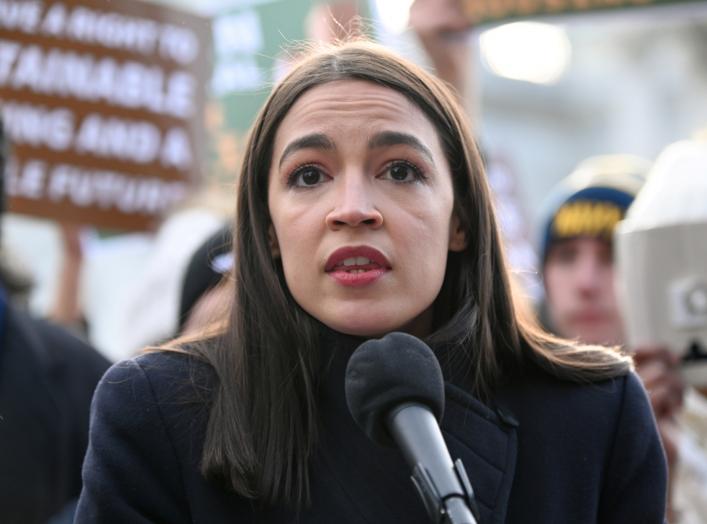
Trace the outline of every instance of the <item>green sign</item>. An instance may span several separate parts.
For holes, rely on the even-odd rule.
[[[211,93],[221,102],[225,112],[224,118],[228,127],[243,132],[247,130],[278,77],[286,67],[287,58],[286,49],[305,40],[304,20],[312,5],[314,0],[254,0],[241,3],[239,7],[220,14],[213,21],[213,31],[215,59]]]

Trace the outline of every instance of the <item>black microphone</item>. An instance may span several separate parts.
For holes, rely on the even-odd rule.
[[[477,524],[478,514],[472,488],[461,461],[453,462],[442,436],[439,424],[444,410],[444,382],[439,362],[430,348],[415,336],[395,332],[377,340],[369,340],[358,347],[349,360],[346,371],[345,387],[347,403],[354,420],[374,442],[388,446],[397,444],[413,470],[412,479],[433,522],[437,524]]]

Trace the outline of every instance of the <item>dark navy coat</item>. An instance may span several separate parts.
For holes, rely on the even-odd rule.
[[[343,371],[348,355],[336,360],[323,386],[320,401],[322,432],[312,464],[312,506],[298,513],[275,507],[264,508],[206,481],[198,472],[209,408],[202,394],[214,384],[213,372],[193,358],[175,353],[151,353],[113,366],[101,381],[93,401],[89,448],[84,465],[84,483],[76,523],[292,523],[427,523],[427,516],[409,477],[410,472],[399,451],[371,443],[349,415],[344,398]],[[666,496],[666,463],[646,394],[634,373],[614,380],[583,385],[562,382],[539,371],[530,371],[499,392],[492,409],[452,384],[447,384],[443,432],[453,459],[461,458],[475,490],[483,524],[500,523],[580,524],[585,523],[647,524],[663,522]]]
[[[0,328],[0,524],[43,524],[69,502],[77,498],[81,489],[81,467],[88,442],[89,408],[94,389],[110,363],[92,348],[60,328],[16,310],[3,302],[3,317]]]

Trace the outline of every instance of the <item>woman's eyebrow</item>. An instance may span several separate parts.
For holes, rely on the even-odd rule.
[[[299,138],[293,141],[286,146],[279,161],[279,166],[281,167],[286,158],[295,152],[302,149],[315,149],[334,150],[336,145],[325,135],[321,133],[313,133]]]
[[[429,149],[418,139],[414,136],[406,133],[391,131],[385,131],[379,133],[372,137],[368,144],[369,149],[394,146],[397,145],[406,145],[411,147],[418,151],[427,157],[428,161],[434,165],[433,155]]]

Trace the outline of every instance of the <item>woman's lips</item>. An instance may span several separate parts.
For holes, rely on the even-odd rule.
[[[338,283],[345,286],[354,287],[366,286],[374,282],[391,269],[391,265],[385,256],[379,251],[369,246],[341,247],[330,255],[325,266],[325,271]]]

